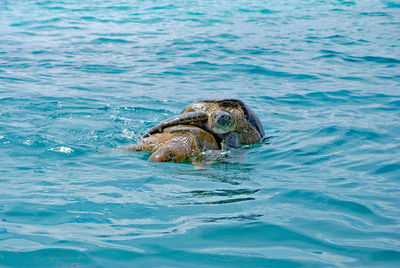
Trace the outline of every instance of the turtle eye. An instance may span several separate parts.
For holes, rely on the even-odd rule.
[[[228,112],[223,110],[217,110],[212,116],[212,123],[211,127],[212,131],[218,134],[223,134],[233,130],[235,122],[235,120],[232,115]]]

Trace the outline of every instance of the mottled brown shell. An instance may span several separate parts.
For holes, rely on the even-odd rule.
[[[235,99],[208,99],[195,102],[191,104],[184,109],[181,114],[191,112],[198,111],[202,111],[206,113],[210,119],[212,114],[218,110],[223,110],[227,111],[232,114],[235,119],[236,123],[234,131],[237,135],[239,140],[239,144],[253,144],[259,142],[264,136],[264,130],[261,123],[259,119],[251,109],[245,104],[241,100]]]
[[[165,129],[164,130],[165,133],[169,133],[188,132],[192,134],[192,135],[195,139],[197,147],[201,150],[216,150],[220,149],[216,140],[214,136],[198,127],[191,125],[175,125],[177,126],[172,126]]]
[[[211,150],[216,150],[221,149],[219,144],[213,135],[198,127],[193,125],[173,125],[163,129],[163,132],[159,132],[146,136],[141,143],[118,148],[119,150],[138,151],[148,151],[152,153],[148,161],[167,162],[180,162],[186,159],[199,156],[202,151]]]

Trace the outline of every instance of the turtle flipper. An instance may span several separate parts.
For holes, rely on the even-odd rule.
[[[119,147],[115,149],[117,150],[128,151],[146,151],[150,152],[154,150],[155,146],[155,144],[134,144],[127,146],[123,147]]]
[[[224,150],[228,150],[234,148],[238,148],[239,146],[239,140],[238,136],[235,132],[231,132],[226,136],[225,136],[221,144],[222,149]]]
[[[147,137],[143,139],[141,143],[137,144],[133,144],[128,146],[119,147],[115,149],[117,150],[128,151],[143,151],[152,152],[157,149],[160,144],[163,144],[169,140],[173,137],[173,135],[169,133],[157,133],[155,134]]]
[[[203,121],[207,119],[208,117],[206,113],[202,111],[196,111],[192,112],[186,112],[176,116],[167,119],[161,122],[149,130],[144,136],[145,137],[149,136],[155,133],[162,132],[166,127],[182,124],[186,124],[194,122]]]

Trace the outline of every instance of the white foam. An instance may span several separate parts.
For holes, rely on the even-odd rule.
[[[49,151],[58,152],[64,153],[68,154],[74,151],[74,150],[68,147],[62,146],[58,147],[50,148]]]

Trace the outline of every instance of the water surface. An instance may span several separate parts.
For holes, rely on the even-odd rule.
[[[396,1],[194,1],[75,1],[3,1],[0,8],[0,267],[133,267],[296,267],[301,266],[349,267],[396,267],[400,265],[400,120],[400,3]],[[191,102],[208,97],[231,97],[243,99],[259,116],[269,139],[256,146],[221,157],[198,170],[192,164],[150,163],[146,153],[104,152],[108,149],[135,143],[144,132],[165,118],[175,115]]]

